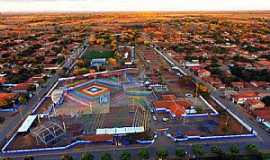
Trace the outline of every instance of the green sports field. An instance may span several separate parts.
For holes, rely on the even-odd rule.
[[[103,51],[91,50],[93,51],[89,51],[83,55],[83,58],[87,60],[89,60],[99,58],[111,58],[115,56],[113,51]]]

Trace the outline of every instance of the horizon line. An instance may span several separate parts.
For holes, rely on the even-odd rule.
[[[263,10],[258,9],[254,10],[247,9],[240,9],[238,10],[143,10],[137,11],[139,10],[121,11],[110,10],[98,11],[49,11],[51,10],[45,11],[1,11],[0,14],[20,13],[40,13],[38,14],[47,13],[186,13],[190,12],[205,13],[217,13],[221,12],[230,13],[236,12],[241,13],[249,12],[253,13],[264,12],[269,12],[270,14],[270,9],[268,10]]]

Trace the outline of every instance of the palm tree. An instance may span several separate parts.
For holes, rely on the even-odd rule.
[[[192,146],[192,151],[193,153],[196,157],[200,157],[204,155],[205,153],[202,145],[198,144],[196,144]]]
[[[130,160],[131,158],[131,154],[127,151],[123,151],[120,157],[121,160]]]
[[[175,153],[178,158],[182,158],[185,157],[186,153],[184,149],[180,148],[177,148],[175,152]]]
[[[106,153],[101,156],[101,160],[112,160],[113,159],[109,153]]]
[[[94,158],[94,156],[90,153],[84,153],[81,158],[81,160],[93,160]]]
[[[141,149],[139,152],[139,157],[144,160],[149,159],[150,155],[149,157],[149,151],[146,149]]]
[[[162,160],[166,159],[168,157],[168,153],[167,150],[163,149],[157,152],[157,157]]]

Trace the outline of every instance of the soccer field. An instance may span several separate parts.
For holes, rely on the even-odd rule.
[[[84,54],[83,58],[87,60],[89,60],[99,58],[111,58],[115,56],[113,51],[101,51],[91,50],[93,51],[88,51],[88,52]]]

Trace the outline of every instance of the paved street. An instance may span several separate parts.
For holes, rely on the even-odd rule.
[[[16,130],[19,126],[19,125],[28,115],[32,113],[32,111],[39,102],[43,96],[45,96],[47,93],[56,82],[58,80],[58,76],[56,75],[54,75],[50,78],[49,78],[45,86],[39,92],[34,94],[34,95],[24,107],[21,107],[19,108],[17,113],[13,114],[14,115],[6,119],[6,120],[0,129],[0,140],[2,145],[8,140],[8,136],[9,138]]]

